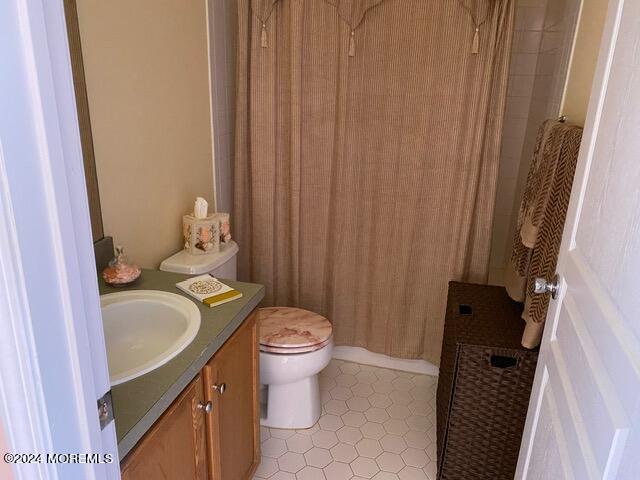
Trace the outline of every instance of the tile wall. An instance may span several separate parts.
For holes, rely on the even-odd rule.
[[[580,2],[580,0],[517,0],[516,22],[513,42],[507,103],[503,131],[503,136],[491,251],[489,284],[503,284],[504,266],[509,257],[516,219],[538,128],[545,119],[557,117],[559,113]]]

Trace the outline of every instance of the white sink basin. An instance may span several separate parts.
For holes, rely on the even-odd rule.
[[[111,385],[117,385],[147,373],[165,364],[188,346],[195,337],[200,327],[201,315],[195,303],[184,297],[168,292],[149,290],[133,290],[103,295],[101,297],[102,314],[108,358],[108,365]]]

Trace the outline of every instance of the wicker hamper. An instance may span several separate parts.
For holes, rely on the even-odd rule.
[[[513,479],[539,351],[525,349],[520,344],[525,322],[520,318],[522,304],[512,301],[501,287],[450,282],[449,289],[437,397],[437,434],[438,480],[460,480],[485,479],[489,480]]]

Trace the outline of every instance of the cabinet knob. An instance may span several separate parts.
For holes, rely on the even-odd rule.
[[[226,390],[226,383],[219,383],[221,384],[216,384],[212,385],[212,389],[215,391],[216,391],[221,395],[223,395]]]
[[[213,407],[211,401],[204,403],[200,402],[196,405],[199,410],[203,410],[207,414],[211,412]]]

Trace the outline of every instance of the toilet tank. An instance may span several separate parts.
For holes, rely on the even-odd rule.
[[[221,251],[202,255],[193,255],[184,250],[180,251],[163,261],[160,266],[160,271],[197,275],[208,273],[217,278],[235,280],[237,279],[237,260],[238,246],[234,241],[230,241],[226,246],[221,247]]]

